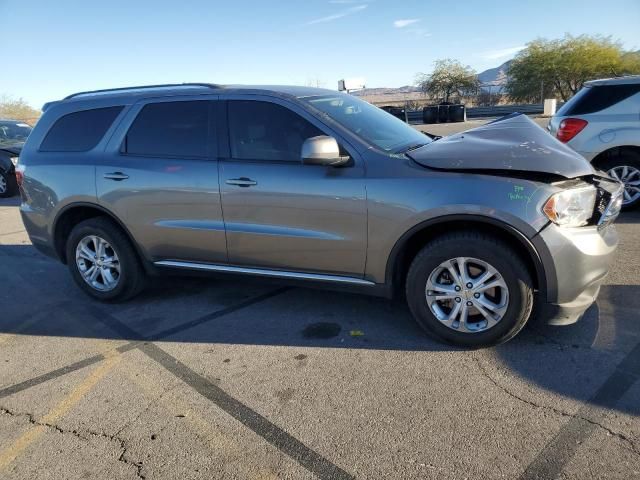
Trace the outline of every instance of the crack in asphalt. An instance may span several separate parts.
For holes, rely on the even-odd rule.
[[[26,412],[17,412],[0,406],[0,414],[5,416],[26,418],[31,425],[44,427],[61,434],[69,434],[83,441],[89,441],[89,437],[93,437],[105,439],[111,442],[117,443],[121,451],[117,461],[121,462],[136,469],[136,478],[145,479],[145,477],[142,473],[143,466],[142,462],[133,461],[127,458],[128,447],[125,440],[117,435],[118,433],[111,435],[104,432],[99,432],[88,429],[81,431],[74,429],[70,430],[62,428],[59,425],[38,421],[33,414]]]
[[[113,436],[118,436],[125,430],[135,423],[146,413],[154,406],[158,404],[162,399],[165,396],[180,386],[176,384],[160,393],[157,397],[149,401],[145,407],[132,419],[124,424]]]
[[[532,407],[538,408],[549,411],[561,416],[580,420],[602,429],[610,436],[614,436],[621,440],[630,447],[624,447],[636,455],[640,456],[640,450],[632,439],[621,433],[617,432],[602,424],[582,415],[569,413],[551,406],[543,405],[524,398],[514,393],[502,385],[493,378],[477,356],[472,356],[478,366],[481,373],[486,378],[495,386],[512,398]]]

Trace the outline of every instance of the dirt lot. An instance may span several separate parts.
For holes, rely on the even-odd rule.
[[[474,351],[455,350],[426,338],[414,324],[405,306],[380,299],[241,279],[208,280],[178,277],[155,280],[149,291],[127,304],[109,305],[91,301],[76,288],[64,266],[34,251],[19,219],[18,199],[0,200],[0,479],[151,479],[232,478],[253,479],[350,478],[455,479],[640,478],[640,213],[624,214],[617,227],[622,238],[616,264],[596,303],[576,326],[552,327],[534,321],[514,341],[496,348]]]

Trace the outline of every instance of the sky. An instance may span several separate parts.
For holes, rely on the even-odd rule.
[[[367,87],[397,87],[414,83],[418,72],[429,72],[435,59],[455,58],[479,71],[500,65],[536,37],[559,38],[566,33],[610,35],[628,50],[640,50],[640,0],[536,0],[532,1],[496,0],[468,1],[395,0],[214,0],[204,1],[124,0],[0,0],[0,94],[23,99],[35,107],[77,91],[133,85],[190,82],[317,85],[336,90],[338,79],[363,77]]]

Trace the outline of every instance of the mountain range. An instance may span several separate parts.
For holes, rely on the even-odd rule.
[[[492,87],[495,93],[497,87],[505,86],[508,68],[512,61],[510,60],[497,67],[486,70],[478,74],[478,78],[483,86]],[[406,85],[398,88],[388,88],[384,87],[376,88],[367,88],[352,92],[353,95],[362,96],[398,95],[416,93],[421,91],[419,87],[410,85]]]

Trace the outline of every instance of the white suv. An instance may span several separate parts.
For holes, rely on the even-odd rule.
[[[612,177],[625,182],[623,208],[628,209],[640,206],[640,76],[628,76],[617,78],[591,81],[562,107],[550,121],[548,128],[552,134],[581,154],[597,168],[607,171]]]

